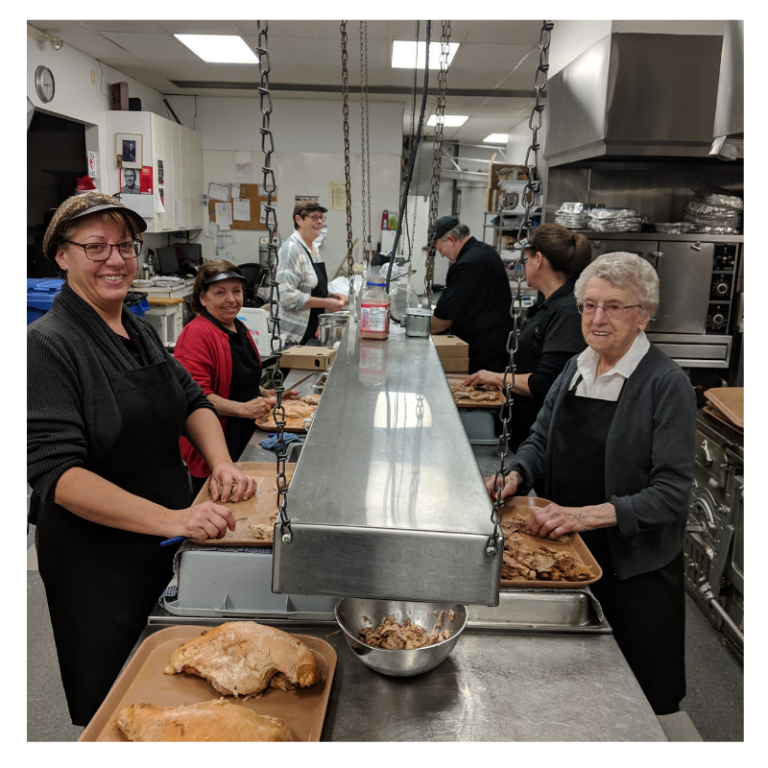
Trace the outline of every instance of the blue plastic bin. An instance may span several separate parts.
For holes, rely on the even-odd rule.
[[[64,280],[47,278],[27,278],[27,325],[43,316],[52,307],[55,297],[61,290]],[[138,317],[143,318],[150,307],[146,294],[142,293],[129,293],[126,298],[126,302],[130,311]]]
[[[64,282],[64,279],[49,279],[27,278],[27,325],[43,316],[52,306],[56,295],[59,293]]]

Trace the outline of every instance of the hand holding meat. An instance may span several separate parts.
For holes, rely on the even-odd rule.
[[[616,524],[615,507],[610,503],[580,507],[562,507],[553,503],[544,508],[533,513],[529,519],[526,530],[529,534],[543,538],[557,539],[566,534],[585,531]]]
[[[500,374],[491,372],[486,370],[479,370],[462,382],[462,386],[472,386],[474,387],[480,385],[497,387],[499,384],[499,378]]]
[[[283,399],[295,399],[299,398],[300,394],[299,390],[295,389],[284,391],[283,395]],[[261,392],[263,397],[267,398],[276,399],[276,391],[273,389],[267,389],[261,388]]]
[[[227,508],[210,502],[205,502],[180,511],[181,518],[176,527],[168,532],[167,536],[183,536],[193,539],[202,540],[223,538],[228,528],[234,532],[236,523],[231,511]]]
[[[264,417],[275,405],[277,400],[272,397],[258,397],[246,402],[240,403],[241,418],[251,419],[255,420]]]
[[[513,470],[505,477],[505,484],[500,495],[502,499],[515,495],[518,488],[523,483],[523,478],[518,472]],[[496,475],[491,475],[485,479],[485,484],[492,501],[496,501]]]
[[[256,490],[256,483],[255,479],[246,475],[231,463],[224,463],[214,466],[209,483],[209,489],[212,501],[237,502],[245,500],[253,496]]]

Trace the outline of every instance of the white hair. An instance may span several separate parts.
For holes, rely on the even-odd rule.
[[[635,254],[627,252],[612,252],[601,255],[584,269],[575,284],[574,292],[577,303],[583,303],[585,296],[586,286],[589,280],[594,277],[602,278],[615,287],[623,289],[632,289],[637,293],[641,311],[647,314],[653,314],[659,306],[659,279],[657,273],[648,261]]]

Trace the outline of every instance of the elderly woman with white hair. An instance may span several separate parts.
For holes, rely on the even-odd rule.
[[[688,498],[693,479],[696,400],[693,388],[680,367],[646,339],[644,331],[658,304],[658,277],[649,263],[634,254],[619,252],[601,255],[582,272],[574,288],[587,349],[571,359],[551,388],[528,439],[519,447],[505,480],[502,497],[526,492],[535,484],[553,503],[531,516],[528,532],[553,539],[578,531],[603,569],[603,577],[591,587],[612,627],[615,638],[656,714],[676,713],[685,694],[683,546]],[[490,494],[495,497],[493,476],[486,481]]]

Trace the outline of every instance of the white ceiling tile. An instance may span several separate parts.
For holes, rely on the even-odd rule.
[[[83,25],[80,21],[72,20],[57,20],[39,21],[35,20],[26,22],[31,26],[41,31],[44,31],[50,34],[58,34],[71,30],[84,31]]]
[[[518,44],[532,46],[538,44],[541,22],[528,20],[523,21],[507,20],[485,20],[481,21],[463,22],[471,27],[466,36],[466,42],[479,43],[497,43],[511,45]]]
[[[160,34],[111,33],[104,33],[111,40],[132,53],[139,59],[147,61],[175,61],[194,62],[201,60],[171,35],[166,33]]]
[[[297,38],[311,38],[315,36],[312,21],[294,20],[283,20],[279,21],[268,21],[268,38],[292,37]],[[258,35],[258,30],[257,21],[253,20],[239,20],[234,22],[243,35]]]
[[[135,61],[136,57],[97,32],[87,31],[76,31],[72,30],[63,36],[66,45],[80,51],[96,59],[121,61],[126,60]]]
[[[532,46],[466,43],[461,45],[450,67],[450,71],[498,71],[502,70],[511,71],[530,51]]]
[[[279,37],[269,41],[268,47],[270,63],[272,70],[270,76],[280,80],[280,67],[286,64],[305,65],[309,67],[316,67],[321,60],[321,42],[312,38],[289,38]],[[243,37],[254,51],[258,46],[258,35],[249,35]]]
[[[158,27],[156,22],[142,20],[138,21],[124,20],[116,20],[98,21],[86,20],[81,22],[89,28],[101,32],[140,33],[159,33],[164,30]]]
[[[154,22],[164,31],[171,34],[240,34],[241,32],[235,25],[236,23],[231,21],[215,20],[170,20],[168,21],[160,21]]]

